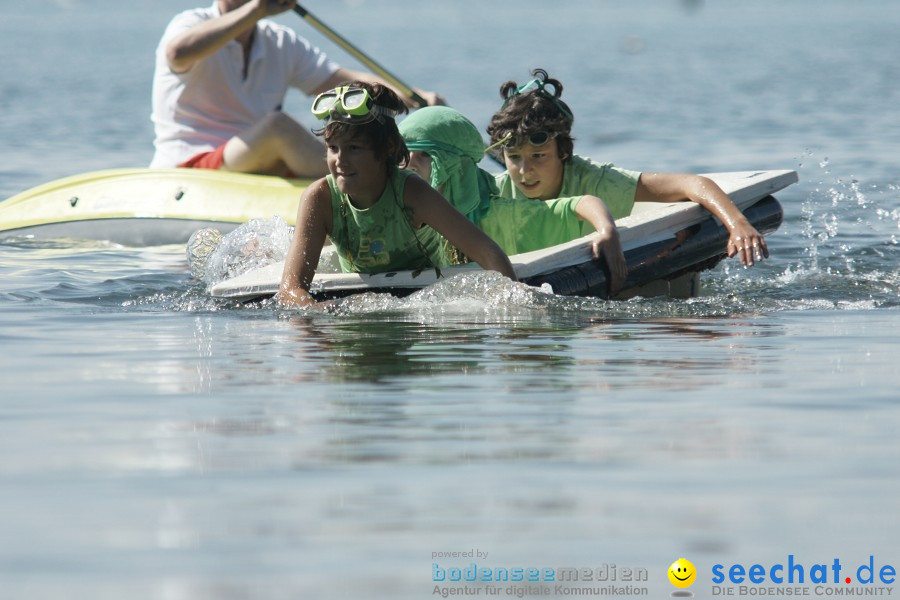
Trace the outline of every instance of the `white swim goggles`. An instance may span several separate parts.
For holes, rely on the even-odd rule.
[[[368,90],[362,87],[350,86],[341,86],[319,94],[314,100],[311,109],[312,113],[320,120],[337,121],[353,124],[364,124],[376,120],[382,123],[384,117],[394,118],[398,112],[375,103]]]
[[[558,91],[553,83],[547,83],[537,78],[535,78],[517,88],[516,92],[509,96],[504,102],[502,107],[506,107],[512,98],[518,95],[532,92],[550,100],[567,120],[574,121],[574,116],[558,97]],[[553,92],[548,91],[546,87],[553,87]]]
[[[493,144],[486,148],[485,153],[493,149],[500,146],[504,148],[516,148],[522,146],[526,142],[535,147],[540,147],[546,145],[551,140],[556,138],[559,134],[558,132],[537,131],[518,138],[511,132],[506,134]]]

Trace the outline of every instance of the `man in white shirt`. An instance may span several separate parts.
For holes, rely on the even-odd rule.
[[[151,117],[154,123],[156,152],[150,166],[154,168],[185,167],[221,169],[240,172],[302,177],[318,177],[327,173],[322,142],[306,128],[280,110],[288,88],[296,88],[311,96],[333,88],[346,81],[359,80],[388,84],[376,75],[340,67],[291,29],[264,18],[294,9],[295,0],[216,0],[211,7],[183,11],[171,21],[158,46],[153,86],[153,108]],[[434,93],[419,92],[431,104],[443,104],[442,98]]]

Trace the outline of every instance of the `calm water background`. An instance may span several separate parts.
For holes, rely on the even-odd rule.
[[[645,567],[651,597],[668,597],[665,569],[683,555],[700,569],[694,595],[709,598],[712,564],[802,562],[900,564],[898,385],[900,186],[900,4],[894,0],[706,2],[659,0],[630,3],[522,0],[431,2],[347,0],[307,3],[308,8],[413,85],[438,90],[483,128],[497,105],[499,83],[541,65],[563,81],[575,112],[578,152],[634,169],[690,172],[793,168],[802,181],[778,195],[786,211],[785,225],[768,239],[773,258],[751,271],[726,262],[705,277],[706,295],[691,301],[641,300],[618,304],[544,296],[494,279],[446,283],[406,301],[364,296],[327,313],[302,314],[214,303],[189,278],[181,247],[129,249],[96,242],[23,240],[0,245],[0,598],[11,599],[432,598],[432,552],[482,550],[484,567]],[[96,169],[146,165],[151,158],[150,85],[154,47],[171,14],[194,5],[184,1],[0,0],[0,198],[59,177]],[[292,14],[280,17],[350,67],[355,63]],[[305,119],[306,100],[296,94],[286,108]],[[467,567],[471,559],[434,559],[443,567]]]

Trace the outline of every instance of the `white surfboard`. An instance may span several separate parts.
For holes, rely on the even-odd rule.
[[[691,202],[673,203],[636,203],[631,215],[616,221],[627,259],[628,251],[669,238],[674,238],[677,232],[714,218],[703,207]],[[431,268],[419,272],[397,271],[374,274],[346,273],[336,274],[324,273],[315,275],[311,291],[316,296],[340,295],[371,290],[388,290],[404,294],[437,282],[437,274]],[[798,181],[797,173],[791,170],[714,173],[705,175],[718,184],[741,210],[745,210],[774,193]],[[524,280],[591,261],[590,235],[567,243],[510,257],[518,278]],[[248,300],[275,295],[278,291],[284,263],[278,262],[246,273],[213,286],[210,292],[215,297]],[[481,269],[475,263],[441,268],[443,278],[460,272]]]

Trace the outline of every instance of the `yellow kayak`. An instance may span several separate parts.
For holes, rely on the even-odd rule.
[[[289,224],[293,225],[300,196],[310,180],[243,174],[212,170],[131,168],[96,171],[63,178],[33,188],[0,202],[0,240],[11,238],[72,238],[110,241],[130,246],[146,246],[185,243],[193,231],[205,227],[215,227],[225,232],[253,218],[268,219],[278,214]]]

